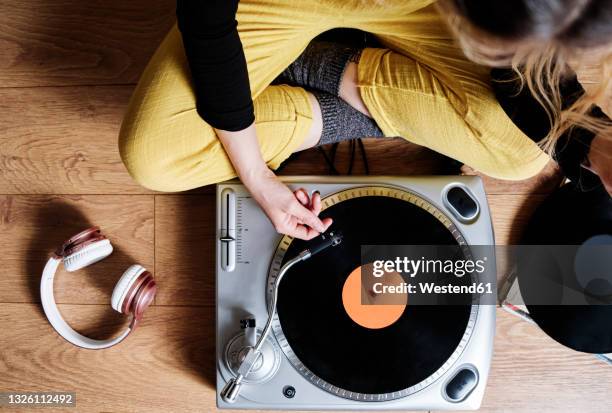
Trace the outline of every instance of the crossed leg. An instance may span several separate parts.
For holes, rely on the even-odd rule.
[[[386,136],[399,136],[457,159],[491,176],[508,179],[521,179],[534,175],[547,163],[548,157],[511,122],[497,102],[488,84],[488,70],[469,62],[454,43],[434,8],[406,9],[402,0],[386,2],[385,14],[379,15],[381,5],[365,6],[339,16],[331,13],[322,18],[321,14],[344,2],[306,2],[302,5],[277,0],[262,5],[252,0],[242,0],[238,13],[239,30],[248,64],[255,109],[257,133],[263,157],[271,168],[275,168],[292,153],[317,143],[316,101],[302,88],[283,85],[269,86],[279,73],[295,60],[313,38],[322,32],[335,27],[355,27],[378,35],[387,49],[365,49],[358,65],[346,72],[344,97],[358,109],[360,104],[376,121]],[[131,175],[144,186],[161,191],[181,191],[233,178],[235,172],[212,128],[199,118],[195,108],[195,98],[179,32],[175,27],[170,31],[143,74],[131,101],[121,130],[119,144],[122,159]],[[262,8],[269,8],[274,12],[262,13]],[[299,20],[295,15],[295,9],[300,9]]]

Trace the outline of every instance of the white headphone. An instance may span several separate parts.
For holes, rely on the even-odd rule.
[[[111,305],[114,310],[132,316],[129,328],[117,337],[106,340],[97,340],[89,338],[80,334],[70,327],[61,315],[54,299],[53,280],[59,264],[63,262],[65,270],[72,272],[84,268],[109,256],[113,250],[111,243],[102,233],[98,227],[92,227],[72,237],[56,250],[45,266],[42,277],[40,289],[41,299],[44,311],[50,323],[60,336],[76,346],[88,349],[104,349],[117,344],[123,340],[135,329],[142,318],[145,310],[153,301],[156,291],[156,284],[151,273],[139,265],[132,265],[123,274],[115,286],[112,294]]]

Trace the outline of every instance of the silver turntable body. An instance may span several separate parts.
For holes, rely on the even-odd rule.
[[[382,395],[356,394],[336,387],[313,375],[295,356],[277,324],[263,346],[261,356],[244,381],[240,394],[234,403],[228,403],[219,395],[227,381],[236,376],[238,367],[248,345],[252,346],[268,318],[266,294],[274,256],[282,236],[278,234],[242,184],[234,181],[217,185],[216,304],[217,407],[221,408],[289,410],[467,410],[479,408],[485,391],[493,348],[496,309],[494,305],[473,305],[466,332],[453,356],[433,375],[404,392]],[[396,188],[413,193],[429,202],[450,219],[469,245],[494,245],[494,239],[491,219],[481,178],[472,176],[392,177],[324,177],[300,176],[282,178],[292,189],[304,188],[308,191],[320,190],[322,198],[346,189],[377,185]],[[454,207],[449,192],[453,188],[459,188],[475,201],[476,207],[466,212]]]

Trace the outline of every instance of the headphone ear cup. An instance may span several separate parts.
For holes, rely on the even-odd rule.
[[[142,273],[146,271],[144,267],[136,264],[129,267],[123,274],[115,286],[113,292],[111,299],[111,305],[114,310],[120,313],[123,313],[122,308],[123,302],[130,288]]]
[[[76,271],[101,260],[109,256],[114,251],[109,239],[104,239],[86,246],[64,258],[63,261],[65,269],[70,272]]]

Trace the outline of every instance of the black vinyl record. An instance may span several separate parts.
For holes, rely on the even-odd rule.
[[[366,328],[353,321],[344,309],[341,296],[344,283],[351,272],[361,264],[361,245],[456,245],[457,241],[449,230],[434,216],[417,205],[395,198],[380,196],[366,196],[343,201],[324,210],[321,216],[334,218],[333,228],[343,232],[343,241],[339,246],[331,248],[294,267],[281,284],[277,309],[282,330],[295,355],[312,373],[340,389],[363,394],[384,394],[403,390],[421,382],[439,369],[449,358],[458,346],[466,330],[471,311],[471,304],[430,306],[423,305],[407,306],[397,321],[386,327],[377,329]],[[305,248],[304,241],[293,240],[284,257],[285,261]]]
[[[526,245],[582,245],[595,237],[612,242],[612,198],[601,188],[593,191],[583,192],[568,184],[553,193],[537,210],[530,221],[522,241]],[[519,285],[530,315],[542,330],[558,342],[577,351],[592,353],[612,353],[612,305],[539,305],[537,301],[539,292],[530,291],[530,286],[536,287],[539,283],[521,279],[519,272]],[[562,295],[562,283],[549,283],[548,297],[558,297],[559,303]],[[607,272],[608,280],[612,281],[611,267]]]

